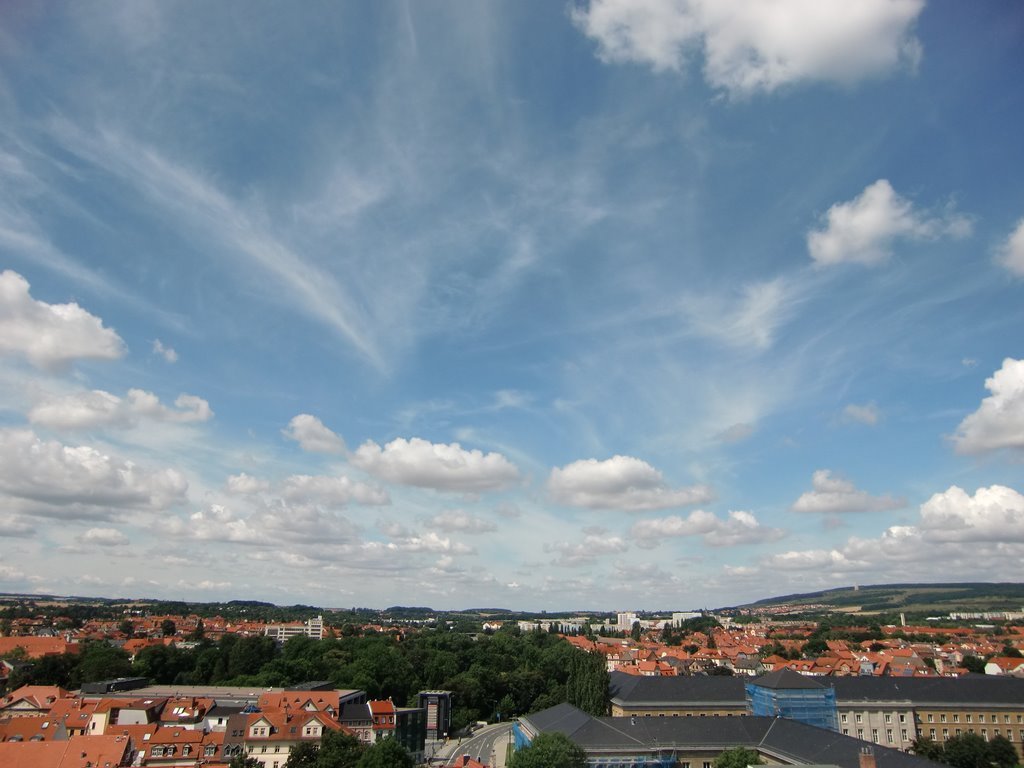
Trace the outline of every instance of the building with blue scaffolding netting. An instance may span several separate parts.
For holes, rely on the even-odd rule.
[[[756,679],[745,684],[747,712],[753,716],[782,717],[833,731],[839,731],[835,689],[822,684],[811,678],[788,669],[784,669]]]

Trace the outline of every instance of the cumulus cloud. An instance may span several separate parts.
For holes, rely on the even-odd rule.
[[[436,515],[429,520],[428,525],[432,528],[448,532],[460,532],[472,534],[491,532],[497,530],[496,524],[492,521],[472,515],[461,510],[449,510]]]
[[[357,528],[346,518],[313,505],[290,505],[280,500],[275,500],[266,504],[260,504],[248,509],[245,504],[239,509],[220,504],[213,504],[184,518],[170,517],[162,522],[162,530],[166,535],[201,541],[227,542],[274,549],[286,545],[301,545],[309,548],[309,553],[318,552],[327,544],[335,546],[356,542]]]
[[[924,6],[924,0],[862,0],[854,4],[838,0],[785,0],[769,3],[751,3],[740,0],[590,0],[589,4],[573,6],[570,17],[579,29],[598,43],[598,56],[607,63],[635,63],[649,66],[656,72],[684,72],[690,59],[704,54],[703,76],[711,86],[737,96],[772,91],[787,84],[814,81],[850,83],[905,67],[915,67],[922,49],[911,28]]]
[[[449,492],[476,493],[503,489],[517,482],[520,476],[518,469],[502,454],[492,452],[485,454],[479,450],[464,450],[459,443],[436,444],[420,438],[404,439],[399,437],[382,447],[372,441],[367,441],[350,457],[353,465],[385,481]]]
[[[125,546],[129,544],[129,539],[121,531],[111,528],[91,528],[85,533],[75,538],[82,544],[87,545],[97,545],[103,547],[114,547]]]
[[[774,540],[782,537],[783,531],[762,526],[752,513],[745,511],[730,511],[724,520],[709,512],[702,510],[695,510],[685,517],[675,516],[637,521],[630,532],[639,545],[646,548],[654,547],[669,537],[702,536],[704,543],[715,547],[740,545]]]
[[[843,419],[847,422],[854,422],[870,426],[877,425],[881,417],[881,412],[876,403],[870,402],[862,405],[849,403],[843,410]]]
[[[1008,358],[1003,361],[1002,367],[985,381],[985,386],[991,394],[982,400],[978,410],[964,418],[952,439],[957,452],[963,454],[974,454],[1005,449],[1024,449],[1024,361]]]
[[[547,485],[549,494],[555,502],[569,506],[597,509],[619,509],[629,511],[643,511],[667,509],[710,501],[713,495],[709,488],[702,485],[673,489],[667,485],[660,471],[638,458],[617,455],[605,460],[588,459],[576,461],[561,468],[552,469]]]
[[[121,398],[102,390],[79,392],[46,400],[32,407],[27,417],[32,424],[58,429],[87,429],[99,427],[116,427],[125,428],[134,426],[144,419],[169,423],[183,423],[204,422],[210,420],[214,414],[207,401],[195,395],[181,394],[175,401],[173,409],[163,404],[155,394],[141,389],[130,389],[126,397]]]
[[[823,228],[810,231],[807,236],[808,251],[818,266],[827,266],[848,262],[870,265],[882,263],[890,257],[894,242],[899,239],[914,240],[936,239],[944,236],[961,238],[971,234],[971,222],[967,217],[948,210],[936,216],[916,209],[910,201],[898,195],[887,180],[881,179],[866,187],[859,196],[848,202],[833,204],[825,215]]]
[[[50,371],[65,369],[72,361],[83,359],[108,360],[118,359],[124,354],[125,345],[116,332],[103,326],[102,321],[76,304],[50,304],[31,298],[29,283],[19,274],[9,270],[0,273],[0,353],[25,357],[38,368]]]
[[[31,503],[36,513],[59,517],[109,518],[120,510],[164,510],[185,500],[188,484],[183,474],[175,469],[148,470],[129,461],[108,455],[90,446],[68,446],[56,441],[45,441],[28,429],[0,429],[0,493]]]
[[[228,492],[232,494],[247,495],[265,492],[270,490],[271,485],[269,481],[251,476],[243,472],[238,475],[233,475],[228,477],[226,483],[226,488]]]
[[[799,512],[832,514],[881,511],[901,508],[906,505],[905,500],[892,497],[888,495],[875,497],[864,491],[856,489],[852,482],[837,476],[833,476],[831,470],[822,469],[814,472],[812,478],[812,490],[804,493],[792,505],[793,510]]]
[[[558,542],[544,545],[544,551],[558,555],[556,559],[552,561],[554,565],[571,567],[589,564],[608,555],[621,553],[627,551],[629,547],[628,543],[620,537],[610,536],[604,531],[595,531],[586,534],[580,542]]]
[[[925,538],[931,541],[964,542],[1011,542],[1024,543],[1024,495],[1009,487],[997,485],[984,488],[979,488],[973,497],[957,486],[953,486],[944,492],[935,494],[920,507],[921,518],[920,528]]]
[[[155,339],[152,344],[152,353],[161,357],[168,363],[175,363],[178,359],[178,353],[172,348],[163,344],[160,339]]]
[[[296,441],[304,451],[318,453],[339,454],[344,452],[346,447],[343,439],[324,425],[318,418],[309,414],[299,414],[291,419],[286,429],[281,432],[286,438]]]
[[[851,537],[843,546],[832,549],[797,550],[766,557],[759,563],[759,569],[770,571],[818,572],[853,577],[857,574],[867,574],[878,580],[881,573],[889,581],[910,581],[934,579],[935,562],[941,562],[947,580],[997,580],[1017,571],[1024,553],[1024,495],[1010,487],[994,485],[978,489],[973,496],[956,486],[935,494],[921,506],[918,524],[891,526],[876,538]]]
[[[324,476],[294,475],[287,478],[282,485],[282,497],[289,501],[304,501],[329,505],[343,506],[352,502],[367,505],[390,505],[390,497],[386,490],[351,480],[345,476]]]
[[[1013,274],[1019,277],[1024,277],[1024,218],[1022,218],[1008,237],[997,247],[997,262]]]

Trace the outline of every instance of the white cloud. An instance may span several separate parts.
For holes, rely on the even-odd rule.
[[[786,321],[795,307],[798,299],[796,287],[792,282],[779,278],[774,280],[747,284],[735,295],[719,296],[708,294],[686,295],[680,305],[680,309],[695,332],[706,338],[717,340],[738,348],[768,349],[773,345],[778,330]]]
[[[141,389],[131,389],[124,399],[102,390],[80,392],[50,399],[36,405],[29,411],[28,418],[31,423],[57,429],[86,429],[106,426],[127,428],[135,425],[143,419],[172,423],[206,422],[214,415],[207,401],[195,395],[182,394],[175,401],[175,409],[164,405],[155,394]]]
[[[869,426],[873,426],[877,425],[881,417],[881,412],[876,403],[870,402],[862,405],[854,404],[848,404],[843,410],[843,419],[848,422],[855,422]]]
[[[30,295],[28,282],[19,274],[9,270],[0,273],[0,353],[25,356],[35,367],[50,371],[63,369],[76,359],[114,360],[121,357],[125,350],[124,343],[115,331],[104,327],[102,321],[74,303],[64,304],[50,304],[35,300]]]
[[[243,495],[255,494],[263,492],[269,491],[271,486],[269,481],[251,476],[243,472],[238,475],[233,475],[228,477],[226,483],[226,488],[229,493]]]
[[[897,499],[887,495],[876,497],[864,491],[856,489],[852,482],[837,476],[833,476],[831,470],[823,469],[814,472],[812,478],[812,491],[805,492],[792,504],[792,509],[797,512],[836,514],[843,513],[881,511],[901,508],[906,504],[905,500]]]
[[[997,262],[1013,274],[1019,277],[1024,277],[1024,217],[1017,224],[1013,231],[997,249]]]
[[[35,534],[35,528],[25,519],[16,515],[5,514],[0,516],[0,537],[27,537]]]
[[[129,544],[129,540],[121,531],[111,528],[91,528],[84,534],[76,538],[81,544],[92,544],[104,547],[108,547],[125,546]]]
[[[761,569],[775,573],[780,571],[817,572],[850,578],[857,574],[865,574],[877,579],[881,572],[891,581],[927,581],[935,578],[935,563],[941,562],[946,580],[998,580],[1008,573],[1016,573],[1024,556],[1024,495],[1011,488],[995,485],[986,488],[979,488],[973,496],[956,486],[935,494],[921,506],[918,524],[891,526],[875,539],[851,537],[843,547],[786,552],[764,558],[759,565]]]
[[[160,339],[155,339],[152,344],[152,348],[153,354],[159,355],[167,362],[172,364],[178,361],[178,353],[172,348],[163,344]]]
[[[184,518],[170,517],[163,521],[162,529],[165,534],[177,537],[202,541],[220,541],[276,549],[288,544],[300,545],[320,552],[318,546],[331,544],[330,554],[324,549],[324,556],[335,557],[338,553],[337,547],[356,542],[357,529],[351,522],[336,513],[325,511],[314,505],[290,505],[277,500],[265,504],[258,504],[249,510],[243,501],[241,511],[221,504],[213,504]]]
[[[629,62],[649,65],[655,72],[680,72],[686,69],[688,58],[704,53],[704,77],[710,85],[738,97],[760,91],[770,92],[786,84],[810,81],[852,82],[886,73],[903,66],[915,67],[922,49],[911,28],[924,6],[924,0],[861,0],[853,4],[842,0],[784,0],[768,3],[752,3],[741,0],[591,0],[587,7],[575,6],[570,13],[574,23],[598,44],[598,55],[604,62]]]
[[[55,441],[43,441],[29,429],[0,430],[0,493],[32,503],[36,513],[60,517],[108,518],[118,511],[133,509],[162,510],[184,501],[188,484],[183,474],[175,469],[149,470],[138,466],[130,461],[110,456],[88,446],[67,446]]]
[[[1024,449],[1024,360],[1005,358],[1001,368],[985,381],[985,386],[991,394],[982,400],[978,410],[964,418],[952,439],[958,453],[973,454],[1004,449]]]
[[[472,515],[462,510],[449,510],[435,516],[429,520],[428,525],[433,528],[448,532],[460,532],[472,534],[491,532],[497,530],[496,524],[492,521]]]
[[[982,541],[1024,543],[1024,495],[1006,486],[994,485],[987,488],[979,488],[973,497],[957,486],[953,486],[943,493],[936,493],[920,507],[921,516],[920,529],[927,540],[965,543]]]
[[[657,546],[663,539],[688,536],[702,536],[705,543],[711,546],[733,546],[775,540],[783,535],[782,530],[763,527],[752,513],[745,511],[729,511],[727,519],[723,520],[711,513],[703,510],[695,510],[685,517],[675,516],[637,521],[630,532],[639,545],[647,548]]]
[[[460,542],[456,542],[447,537],[442,537],[432,531],[422,536],[412,536],[405,539],[388,545],[388,547],[404,552],[415,553],[420,553],[424,552],[433,553],[470,554],[474,552],[473,548]]]
[[[287,428],[281,432],[287,438],[298,442],[301,448],[307,452],[337,454],[344,453],[346,447],[343,439],[324,425],[318,418],[309,414],[299,414],[291,419]]]
[[[548,482],[548,490],[553,500],[564,505],[597,509],[619,509],[629,511],[645,511],[671,508],[706,502],[712,498],[711,489],[701,485],[675,489],[668,487],[659,471],[638,458],[617,455],[609,459],[600,461],[595,459],[579,460],[563,467],[552,469]]]
[[[824,218],[824,228],[810,231],[807,236],[808,251],[817,265],[825,266],[848,262],[873,265],[883,262],[891,255],[893,243],[898,239],[918,240],[939,238],[945,236],[959,238],[969,235],[972,229],[970,219],[949,209],[936,217],[915,209],[910,201],[897,195],[887,180],[881,179],[866,187],[859,196],[848,202],[838,203],[831,206]]]
[[[565,542],[559,542],[545,545],[543,550],[559,555],[552,564],[570,567],[589,564],[607,555],[621,553],[627,551],[629,547],[627,542],[620,537],[610,536],[603,532],[596,532],[585,535],[582,541],[577,543]]]
[[[473,493],[497,490],[508,487],[519,480],[519,470],[502,454],[492,452],[485,454],[479,450],[465,450],[458,443],[435,444],[420,438],[397,438],[382,447],[370,440],[361,445],[351,458],[353,465],[383,480],[443,491]]]
[[[345,505],[351,502],[368,505],[390,505],[390,497],[386,490],[350,480],[347,476],[326,476],[292,475],[284,481],[281,492],[283,497],[289,501],[305,501],[330,505]]]

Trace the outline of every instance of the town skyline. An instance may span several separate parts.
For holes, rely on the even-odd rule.
[[[480,4],[389,2],[302,5],[126,3],[14,6],[0,14],[0,580],[0,592],[137,596],[194,601],[257,599],[278,604],[484,606],[539,610],[724,606],[853,584],[995,582],[1018,578],[1024,557],[1024,217],[1024,88],[1024,15],[1008,0],[978,7],[913,0],[771,4],[755,12],[742,2],[590,0]]]

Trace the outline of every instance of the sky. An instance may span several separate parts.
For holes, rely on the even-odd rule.
[[[1024,7],[1014,0],[961,3],[936,0],[518,0],[514,2],[98,2],[3,3],[0,18],[0,591],[213,601],[243,598],[334,607],[408,605],[529,610],[690,610],[857,583],[1024,581]]]

